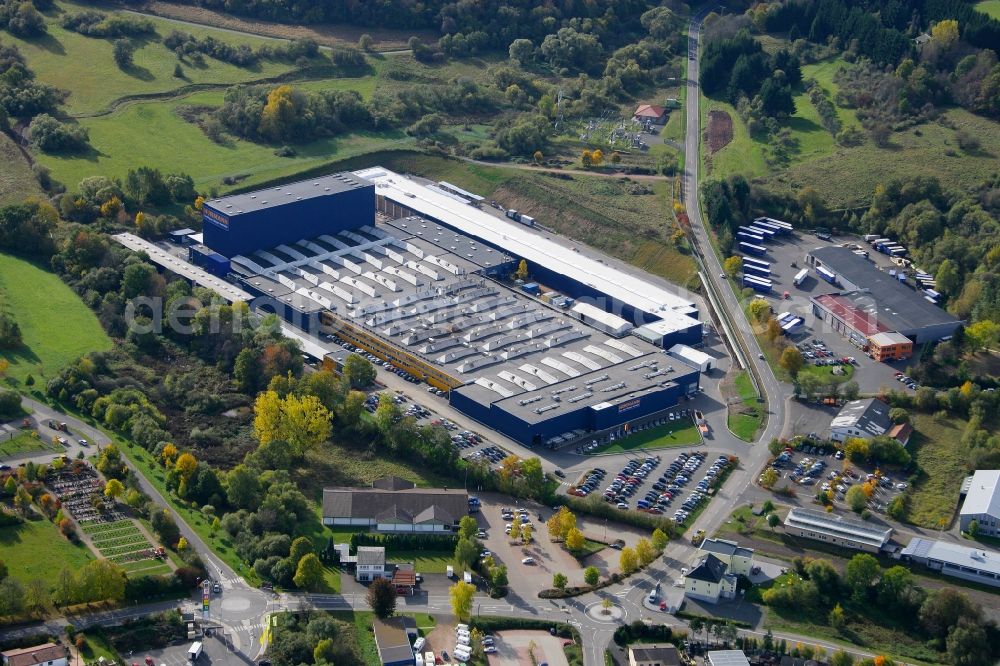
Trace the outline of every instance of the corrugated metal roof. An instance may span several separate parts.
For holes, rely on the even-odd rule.
[[[987,514],[1000,519],[1000,470],[979,470],[974,473],[966,498],[961,511],[962,515],[976,515]]]
[[[553,241],[522,225],[504,220],[470,206],[463,205],[412,180],[381,167],[355,172],[358,177],[375,183],[377,193],[421,214],[429,216],[513,254],[562,274],[649,314],[665,311],[694,310],[694,302],[630,274],[625,273]]]

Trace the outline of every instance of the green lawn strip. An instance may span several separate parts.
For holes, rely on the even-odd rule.
[[[159,560],[143,560],[120,564],[127,574],[151,575],[162,575],[171,573],[171,567]]]
[[[997,20],[1000,20],[1000,0],[983,0],[975,4],[975,9],[988,15]]]
[[[737,539],[741,536],[767,540],[779,544],[784,544],[781,535],[767,525],[767,516],[755,516],[748,506],[742,506],[734,510],[730,519],[720,526],[716,534],[718,536]]]
[[[727,422],[728,429],[737,437],[745,441],[752,441],[755,434],[763,422],[763,414],[749,375],[746,371],[742,371],[735,377],[734,384],[736,392],[748,413],[730,411]]]
[[[6,383],[20,388],[29,374],[33,375],[37,385],[43,385],[63,367],[86,352],[111,349],[111,341],[104,332],[95,314],[82,302],[78,296],[53,273],[25,260],[0,253],[0,288],[6,308],[20,326],[23,343],[20,348],[0,350],[0,357],[11,362],[5,378]]]
[[[807,358],[805,366],[799,371],[799,378],[807,374],[813,375],[826,384],[840,384],[852,380],[856,368],[852,365],[830,366],[812,366]],[[843,370],[843,374],[838,375],[833,373],[832,369],[839,367]]]
[[[769,170],[765,159],[762,145],[752,137],[733,106],[725,102],[708,98],[702,95],[700,105],[703,133],[708,129],[708,116],[710,111],[716,110],[728,113],[732,120],[733,130],[733,138],[731,142],[714,154],[709,155],[707,144],[703,137],[700,145],[703,161],[704,177],[719,180],[736,173],[741,173],[749,177],[765,176]],[[706,167],[710,162],[711,168]]]
[[[11,439],[6,439],[0,442],[0,457],[4,457],[40,451],[56,451],[60,448],[47,442],[42,438],[31,432],[22,432],[14,435]]]
[[[854,66],[842,59],[842,56],[802,66],[803,79],[814,78],[820,86],[829,92],[831,101],[833,101],[839,91],[839,85],[833,80],[836,74],[840,69]],[[860,125],[855,111],[835,104],[837,114],[843,126],[856,126]]]
[[[697,427],[690,419],[682,418],[681,419],[618,439],[602,447],[597,448],[591,453],[618,453],[640,449],[652,449],[681,447],[697,445],[701,440]]]
[[[124,663],[100,627],[84,630],[86,631],[82,632],[86,639],[83,647],[81,648],[80,653],[85,663],[97,662],[102,657],[108,662]]]
[[[583,547],[577,551],[568,551],[579,560],[582,560],[602,550],[607,547],[607,544],[589,539],[585,538]]]
[[[40,197],[44,196],[30,165],[18,148],[16,143],[6,134],[0,132],[0,164],[4,165],[0,172],[0,205],[18,204],[24,201],[27,197],[34,196]]]
[[[373,624],[374,614],[370,612],[344,611],[330,611],[331,616],[354,625],[356,638],[361,658],[366,666],[381,666],[382,662],[379,657],[373,631]]]
[[[53,584],[61,570],[65,567],[75,571],[95,559],[86,545],[73,545],[62,535],[54,524],[46,520],[30,521],[20,525],[0,528],[0,560],[7,565],[10,576],[24,582],[34,579],[41,579]]]
[[[179,29],[200,37],[212,36],[216,40],[236,45],[244,43],[253,47],[274,42],[248,35],[236,35],[230,32],[199,26],[183,26],[158,18],[147,16],[156,26],[157,35],[129,40],[136,46],[132,67],[125,70],[118,67],[113,58],[113,40],[87,37],[65,29],[60,24],[62,14],[52,14],[46,21],[49,34],[41,38],[22,39],[5,34],[5,40],[18,46],[38,80],[70,92],[66,102],[66,112],[71,115],[95,112],[105,108],[114,100],[127,95],[168,92],[193,83],[236,83],[276,76],[294,68],[293,63],[262,60],[253,67],[239,67],[206,56],[202,66],[182,62],[185,79],[174,78],[174,66],[179,62],[175,54],[163,45],[162,39],[171,32]],[[94,8],[86,5],[57,1],[57,7],[72,13]]]
[[[929,415],[914,413],[911,421],[915,431],[907,447],[921,471],[913,481],[909,490],[910,502],[907,520],[918,526],[934,529],[950,524],[958,505],[961,482],[968,473],[969,452],[961,442],[965,421],[953,417],[941,422]]]
[[[454,565],[453,551],[415,550],[404,550],[388,549],[386,553],[386,559],[394,563],[400,563],[413,562],[414,570],[423,574],[430,573],[445,573],[448,565]]]

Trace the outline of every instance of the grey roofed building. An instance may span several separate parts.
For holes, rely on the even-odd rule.
[[[628,648],[629,662],[630,666],[680,666],[682,662],[677,648],[671,644],[641,644],[632,646]]]
[[[414,655],[411,640],[411,635],[415,637],[418,633],[415,620],[407,616],[395,616],[384,620],[376,618],[373,622],[374,635],[380,660],[383,666],[411,666],[414,662]]]
[[[252,192],[230,195],[208,200],[211,206],[230,217],[274,207],[281,203],[303,199],[334,196],[339,193],[360,187],[371,186],[371,184],[349,172],[342,172],[286,184]]]
[[[413,484],[402,479],[388,477],[376,481],[371,488],[325,488],[323,496],[323,522],[327,525],[352,525],[374,527],[379,531],[444,533],[452,531],[462,517],[468,514],[468,493],[462,489],[440,489],[416,488]]]
[[[971,478],[960,513],[960,522],[962,531],[967,531],[971,522],[975,519],[980,534],[994,537],[1000,535],[1000,470],[977,470]]]
[[[901,283],[897,278],[877,269],[871,261],[855,254],[851,249],[837,246],[827,246],[809,251],[809,263],[820,265],[837,274],[845,295],[855,306],[869,313],[872,319],[881,323],[889,330],[895,331],[913,339],[918,343],[936,340],[951,334],[962,323],[944,310],[925,299],[921,293]]]
[[[357,564],[371,566],[384,565],[385,561],[385,551],[384,547],[359,546],[357,550]]]
[[[1000,587],[1000,552],[985,550],[978,545],[974,547],[943,541],[914,537],[901,552],[902,559],[917,562],[949,576]]]
[[[879,552],[888,542],[892,533],[892,527],[883,527],[853,519],[817,511],[793,507],[786,516],[784,523],[786,534],[823,541],[827,543],[874,552]]]
[[[754,550],[749,548],[743,547],[736,542],[730,540],[709,538],[703,540],[699,548],[701,550],[719,555],[723,555],[729,558],[736,556],[753,558],[754,554]]]
[[[851,437],[859,437],[867,439],[877,436],[885,435],[891,427],[892,423],[888,415],[890,409],[887,404],[876,398],[869,398],[847,402],[830,424],[830,438],[839,442]]]
[[[685,577],[711,583],[718,583],[725,578],[727,570],[726,564],[713,554],[709,553],[689,572],[688,572]]]
[[[710,651],[706,654],[707,662],[710,666],[749,666],[749,661],[744,652],[740,650],[716,650]]]

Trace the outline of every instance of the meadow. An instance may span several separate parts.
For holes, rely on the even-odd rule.
[[[4,432],[4,438],[0,445],[0,458],[5,458],[16,455],[20,455],[42,451],[56,451],[61,448],[33,434],[33,432],[21,432],[7,439],[8,434]]]
[[[48,34],[40,38],[22,39],[4,33],[4,41],[17,46],[38,80],[70,93],[64,107],[66,113],[75,117],[91,115],[105,110],[115,100],[125,96],[167,92],[192,84],[215,83],[219,84],[236,83],[276,76],[290,71],[295,67],[292,63],[263,60],[255,67],[243,68],[206,57],[202,66],[196,66],[190,62],[182,63],[185,77],[180,79],[173,77],[177,56],[163,45],[161,39],[174,30],[181,30],[200,38],[208,36],[235,45],[245,44],[254,48],[273,41],[251,35],[239,36],[212,28],[182,25],[161,18],[147,17],[156,25],[157,34],[141,39],[135,39],[134,65],[124,71],[116,65],[112,54],[113,40],[89,37],[62,28],[60,22],[65,13],[76,13],[94,7],[60,0],[46,15]]]
[[[763,415],[759,406],[756,392],[747,372],[743,371],[736,375],[733,383],[736,392],[742,403],[742,408],[736,411],[731,408],[728,418],[728,429],[738,438],[745,441],[752,441],[757,431],[761,427],[763,420]]]
[[[913,414],[914,434],[909,445],[909,449],[920,470],[912,484],[907,521],[915,525],[931,529],[940,529],[951,524],[958,507],[961,482],[968,473],[967,464],[969,453],[961,441],[965,425],[964,421],[952,418],[940,421],[927,414]]]
[[[987,14],[995,19],[1000,20],[1000,0],[983,0],[975,5],[975,9]]]
[[[42,386],[63,367],[86,352],[111,349],[111,342],[101,327],[96,315],[56,275],[22,259],[0,253],[0,291],[7,308],[21,328],[23,344],[20,348],[0,351],[0,356],[11,362],[4,381],[15,386],[21,385],[29,374],[33,375],[37,386]]]
[[[6,564],[10,575],[23,583],[33,579],[42,579],[51,585],[64,566],[76,571],[94,558],[86,546],[72,544],[61,534],[56,526],[47,520],[27,521],[20,525],[0,528],[0,560]]]
[[[42,192],[32,172],[31,167],[12,139],[7,135],[0,132],[0,164],[4,165],[0,172],[0,205],[19,203],[29,196],[41,196]]]

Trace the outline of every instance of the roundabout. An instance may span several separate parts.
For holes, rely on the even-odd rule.
[[[605,607],[604,602],[595,602],[585,606],[585,611],[588,617],[596,622],[607,624],[617,624],[622,623],[626,620],[628,613],[621,605],[612,602],[609,607]]]

